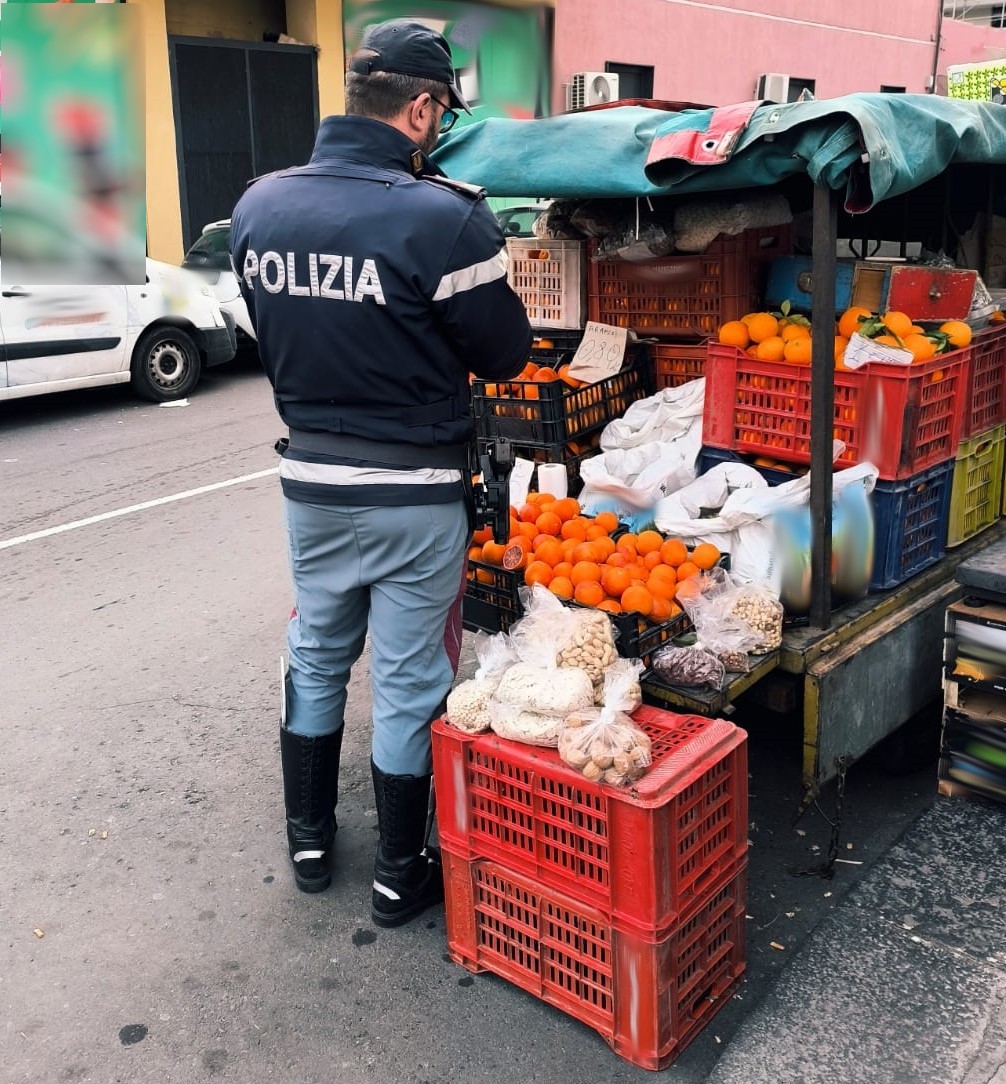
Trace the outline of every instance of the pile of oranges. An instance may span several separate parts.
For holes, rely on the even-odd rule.
[[[539,392],[536,385],[560,380],[573,389],[583,387],[584,382],[569,375],[570,363],[562,363],[558,368],[540,364],[532,358],[514,381],[500,384],[490,383],[485,384],[485,395],[505,397],[511,396],[527,400],[539,398]]]
[[[966,322],[955,320],[943,322],[938,329],[927,329],[915,323],[908,314],[893,310],[877,315],[865,307],[851,306],[842,313],[835,327],[834,346],[834,361],[836,369],[845,369],[844,356],[851,336],[857,332],[879,343],[908,350],[916,363],[928,361],[938,354],[965,347],[971,342],[972,330]],[[806,317],[783,313],[757,312],[723,324],[718,331],[718,342],[735,346],[758,360],[806,365],[810,364],[812,327]]]
[[[701,592],[701,573],[715,566],[722,555],[713,544],[701,543],[690,550],[681,539],[667,538],[654,529],[612,536],[621,524],[613,512],[601,512],[591,518],[582,514],[578,500],[570,497],[555,499],[552,495],[532,493],[520,508],[511,507],[510,538],[504,546],[494,542],[488,529],[476,533],[469,555],[470,560],[523,571],[525,585],[541,584],[558,597],[613,613],[632,612],[656,622],[664,622],[681,612],[680,599]],[[491,574],[470,566],[469,579],[491,578]]]

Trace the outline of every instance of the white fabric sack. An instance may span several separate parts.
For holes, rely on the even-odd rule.
[[[654,443],[669,442],[688,435],[697,429],[700,442],[704,399],[705,379],[700,378],[675,388],[664,389],[656,394],[630,404],[621,418],[611,421],[602,431],[600,441],[602,451],[637,447]]]
[[[713,542],[721,552],[730,553],[730,573],[741,583],[767,582],[778,595],[783,579],[771,518],[774,513],[809,506],[810,474],[770,488],[757,471],[742,464],[725,463],[716,466],[689,486],[659,502],[654,510],[654,525],[663,533],[680,538],[691,546],[701,541]],[[836,499],[845,485],[859,484],[872,491],[879,473],[872,464],[865,463],[834,474],[833,495]],[[717,515],[709,517],[709,511],[718,509]]]

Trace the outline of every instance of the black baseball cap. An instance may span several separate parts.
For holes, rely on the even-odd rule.
[[[350,58],[349,70],[364,75],[382,71],[429,79],[447,85],[450,104],[470,114],[471,110],[457,85],[450,47],[444,37],[421,23],[406,19],[394,19],[371,26],[364,35],[360,47]]]

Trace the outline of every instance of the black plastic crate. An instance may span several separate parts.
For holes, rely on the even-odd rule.
[[[618,373],[603,380],[574,389],[561,380],[549,382],[521,381],[494,383],[476,379],[472,384],[472,407],[477,437],[481,439],[504,437],[522,445],[540,448],[551,448],[600,430],[611,421],[622,416],[632,403],[653,393],[652,362],[645,345],[630,346],[630,364]]]
[[[555,354],[558,359],[557,364],[571,361],[582,340],[584,334],[583,329],[532,328],[533,333],[532,350],[532,361],[546,354]],[[552,362],[543,362],[544,365]]]
[[[465,628],[493,633],[507,631],[523,614],[518,591],[523,582],[523,570],[510,571],[479,561],[468,560],[469,577],[463,602],[463,623]],[[682,612],[663,622],[656,623],[635,613],[607,613],[616,634],[615,639],[619,655],[626,658],[640,658],[648,669],[653,653],[665,643],[692,630],[693,626],[686,612]],[[566,600],[567,605],[588,609],[571,600]]]
[[[498,566],[469,559],[468,564],[468,574],[462,608],[462,626],[472,631],[484,631],[489,633],[506,632],[523,613],[517,589],[523,581],[523,572],[508,571]]]

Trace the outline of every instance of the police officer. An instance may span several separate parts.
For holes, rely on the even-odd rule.
[[[447,180],[426,155],[468,105],[456,84],[450,49],[444,37],[415,21],[395,20],[371,27],[348,65],[345,116],[328,116],[320,126],[310,163],[259,178],[243,195],[232,214],[232,257],[280,415],[290,430],[280,467],[296,606],[288,631],[289,662],[280,735],[288,843],[296,884],[308,893],[330,885],[340,751],[350,672],[370,631],[373,735],[371,761],[379,827],[371,912],[378,926],[399,926],[444,897],[439,856],[424,844],[431,779],[431,726],[455,676],[460,648],[460,611],[470,530],[463,482],[472,434],[468,372],[489,380],[513,379],[525,363],[532,336],[523,305],[507,284],[505,241],[481,190]]]

